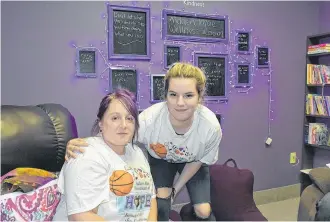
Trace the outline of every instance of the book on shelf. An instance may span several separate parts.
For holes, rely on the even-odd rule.
[[[307,84],[330,84],[330,67],[325,65],[319,65],[311,64],[307,64]]]
[[[307,54],[317,54],[321,53],[330,52],[330,43],[326,43],[322,44],[314,45],[308,47]]]
[[[317,94],[307,94],[306,97],[306,114],[308,115],[312,115],[329,116],[330,112],[330,96],[324,96]]]
[[[304,142],[308,144],[315,145],[324,146],[328,146],[330,145],[329,134],[328,129],[326,124],[322,123],[307,123],[309,124],[305,124],[304,131]]]

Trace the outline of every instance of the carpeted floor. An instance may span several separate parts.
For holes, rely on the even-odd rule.
[[[285,200],[282,201],[274,202],[257,206],[258,208],[266,218],[270,221],[297,221],[298,210],[299,202],[299,198],[294,198]]]
[[[299,198],[293,198],[285,200],[281,201],[273,202],[267,204],[259,205],[257,207],[268,220],[269,221],[297,221],[298,210],[299,202]],[[177,210],[175,211],[180,212],[181,208],[184,204],[183,205],[177,204],[179,205],[174,205],[172,209]]]

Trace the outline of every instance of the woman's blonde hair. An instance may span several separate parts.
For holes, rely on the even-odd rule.
[[[169,86],[169,82],[171,78],[191,78],[196,80],[196,89],[198,93],[200,99],[202,100],[202,99],[204,95],[206,80],[205,74],[203,72],[200,68],[192,65],[192,64],[180,62],[176,62],[172,66],[168,71],[165,76],[165,99],[167,96]]]

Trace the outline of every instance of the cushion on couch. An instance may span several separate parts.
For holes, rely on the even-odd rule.
[[[42,169],[33,168],[25,167],[20,167],[13,170],[2,176],[0,181],[1,183],[1,195],[14,192],[18,190],[18,191],[22,191],[26,193],[35,189],[47,183],[56,178],[56,174],[53,173]]]
[[[326,167],[318,167],[320,168],[315,168],[310,171],[309,174],[310,177],[313,182],[323,193],[324,194],[330,192],[330,168]]]
[[[61,196],[57,189],[57,179],[54,179],[46,184],[30,192],[26,193],[17,192],[5,194],[0,196],[1,214],[1,221],[51,221],[56,211],[56,207],[60,201]]]
[[[324,195],[315,185],[316,184],[312,184],[308,186],[307,186],[302,193],[300,198],[298,210],[298,216],[297,220],[300,221],[314,221],[317,210],[316,208],[317,202],[321,200]]]

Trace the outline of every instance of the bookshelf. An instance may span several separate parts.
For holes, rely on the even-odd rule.
[[[326,43],[330,43],[330,33],[318,34],[320,35],[307,36],[305,74],[305,97],[308,102],[307,95],[310,94],[314,94],[321,95],[323,99],[326,98],[322,96],[329,96],[329,107],[330,105],[330,82],[325,83],[313,82],[311,84],[310,78],[310,74],[308,70],[308,64],[319,65],[325,65],[329,66],[330,60],[330,52],[324,52],[313,54],[308,54],[308,47]],[[306,127],[311,123],[316,123],[329,122],[330,118],[330,106],[328,109],[328,114],[312,113],[307,113],[307,109],[310,107],[307,102],[305,102],[304,113],[305,111],[304,120],[304,129],[303,131],[304,135],[300,175],[301,193],[308,185],[312,184],[308,174],[310,170],[314,167],[314,155],[317,150],[325,150],[330,152],[330,145],[324,145],[310,144],[305,140],[306,132]],[[313,95],[312,102],[315,98]],[[330,126],[328,123],[329,130],[330,132]],[[328,64],[324,63],[326,60]],[[322,68],[319,69],[322,70]]]

